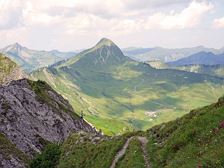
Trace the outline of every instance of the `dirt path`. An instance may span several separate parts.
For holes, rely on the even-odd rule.
[[[132,137],[128,138],[126,142],[122,148],[116,155],[113,161],[111,166],[109,167],[111,168],[115,168],[116,164],[120,158],[124,155],[127,149],[127,146],[128,148],[130,141],[135,137]]]
[[[144,162],[145,160],[145,166],[146,168],[150,168],[150,164],[149,163],[147,151],[146,148],[146,144],[147,146],[148,141],[146,137],[136,136],[136,137],[134,136],[129,138],[128,138],[121,150],[119,151],[118,152],[115,157],[110,167],[111,168],[115,168],[116,166],[116,164],[123,156],[125,154],[130,142],[133,138],[137,138],[141,143],[141,147],[143,152]]]
[[[148,159],[149,158],[148,155],[146,147],[148,142],[148,139],[145,137],[139,137],[141,136],[137,137],[140,142],[141,142],[141,146],[143,153],[144,160],[145,162],[145,166],[146,168],[150,168],[151,167]]]

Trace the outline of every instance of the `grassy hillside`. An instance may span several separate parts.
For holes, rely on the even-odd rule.
[[[6,85],[10,83],[11,81],[20,79],[25,78],[29,77],[28,76],[17,64],[8,58],[4,55],[0,53],[0,85]]]
[[[123,147],[126,141],[132,137],[133,137],[128,146],[123,156],[118,161],[116,167],[122,168],[123,167],[128,167],[145,168],[145,162],[143,157],[144,153],[140,142],[136,137],[140,136],[148,138],[148,143],[146,147],[146,152],[148,152],[148,159],[152,168],[190,168],[194,167],[213,168],[222,168],[224,164],[224,97],[221,97],[217,103],[194,110],[184,116],[173,121],[156,126],[145,132],[135,132],[121,136],[111,137],[101,137],[88,134],[74,134],[69,137],[68,140],[61,145],[59,151],[61,151],[60,158],[56,161],[59,168],[69,167],[80,168],[94,167],[101,168],[110,167],[110,166],[117,154]]]
[[[87,168],[91,167],[92,168],[109,167],[113,158],[116,153],[122,146],[125,141],[125,137],[116,137],[112,139],[106,140],[102,140],[96,141],[101,138],[99,137],[95,137],[95,143],[93,143],[94,138],[91,137],[91,135],[79,135],[75,134],[70,136],[66,142],[62,145],[61,150],[62,152],[58,167],[63,168]]]
[[[58,149],[57,145],[51,145],[46,148],[43,153],[39,155],[31,162],[32,168],[45,168],[42,163],[46,163],[49,160],[53,161],[52,164],[56,164],[58,168],[103,168],[107,167],[109,168],[114,158],[117,153],[123,146],[127,139],[133,135],[131,134],[127,134],[120,136],[111,137],[107,137],[95,134],[90,134],[81,132],[79,133],[73,134],[62,144],[61,144]],[[131,156],[133,159],[144,159],[140,156],[137,154],[141,154],[138,141],[135,140],[130,143],[131,145],[127,153],[124,158],[129,159],[127,158]],[[52,159],[60,153],[60,157],[56,160],[52,160]],[[124,166],[122,162],[119,162],[119,168]],[[136,150],[137,148],[139,152],[135,154],[131,153]],[[141,165],[140,160],[139,161],[138,165]],[[52,149],[56,150],[51,153]],[[129,165],[133,164],[133,162],[130,162]]]
[[[120,49],[114,43],[106,39],[102,39],[97,45],[92,48],[82,52],[75,57],[67,61],[48,68],[44,68],[34,72],[31,76],[35,79],[40,79],[46,81],[56,90],[69,100],[76,112],[80,114],[83,111],[87,120],[95,125],[98,129],[102,129],[105,133],[110,135],[122,133],[128,130],[138,129],[145,130],[157,124],[171,120],[181,116],[186,113],[191,109],[207,105],[215,101],[224,92],[223,79],[214,77],[181,71],[164,69],[159,70],[153,68],[147,64],[134,61],[129,58],[124,56]]]
[[[4,56],[4,55],[0,53],[0,84],[4,82],[5,78],[14,70],[17,65],[12,61],[8,58]]]
[[[199,109],[193,110],[188,114],[183,117],[171,122],[157,126],[151,129],[147,132],[149,139],[148,149],[153,167],[158,168],[165,167],[169,168],[179,167],[180,165],[185,168],[198,167],[213,167],[220,168],[224,166],[224,144],[223,140],[224,136],[224,98],[220,98],[218,102],[209,106],[204,107]]]
[[[133,168],[145,168],[145,165],[143,156],[141,148],[141,143],[136,138],[132,140],[129,145],[125,154],[121,160],[120,160],[116,166],[118,167],[116,168],[128,168],[126,167]]]

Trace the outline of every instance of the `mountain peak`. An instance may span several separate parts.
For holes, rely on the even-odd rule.
[[[128,60],[130,59],[126,57],[125,57],[122,52],[120,48],[114,43],[109,39],[105,38],[102,38],[95,46],[89,49],[82,51],[81,53],[65,62],[66,63],[61,63],[67,66],[70,65],[76,64],[76,67],[80,66],[81,68],[85,67],[89,69],[91,69],[91,68],[95,70],[97,69],[100,70],[105,69],[103,70],[108,69],[108,66],[116,66],[122,64]]]
[[[12,45],[18,46],[22,46],[17,42],[16,42]]]
[[[13,51],[11,50],[17,51],[21,50],[23,47],[23,46],[16,42],[17,43],[14,43],[10,45],[9,45],[2,49],[4,52]]]
[[[16,48],[21,48],[24,47],[17,42],[11,45],[12,46]]]
[[[102,38],[97,44],[96,46],[100,47],[105,46],[115,46],[115,43],[111,40],[106,38]]]

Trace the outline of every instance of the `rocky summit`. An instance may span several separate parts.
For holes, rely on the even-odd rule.
[[[84,131],[93,133],[97,131],[75,113],[68,101],[58,94],[48,85],[45,82],[39,81],[34,82],[27,79],[20,79],[22,80],[12,81],[9,85],[0,87],[0,142],[1,146],[0,155],[0,167],[25,167],[27,159],[28,160],[41,151],[45,145],[51,142],[57,143],[65,140],[71,132],[75,132]]]

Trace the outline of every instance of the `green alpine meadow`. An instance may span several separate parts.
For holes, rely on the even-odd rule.
[[[171,69],[158,69],[152,68],[149,64],[135,61],[124,55],[117,45],[108,39],[103,38],[93,47],[83,51],[77,55],[67,60],[51,66],[49,68],[45,68],[35,71],[31,74],[32,79],[37,79],[45,81],[68,100],[78,114],[84,113],[86,120],[94,125],[98,129],[102,129],[105,134],[110,135],[115,135],[134,130],[145,130],[155,125],[172,120],[185,114],[191,109],[208,105],[213,102],[219,97],[223,95],[224,89],[224,80],[215,76],[211,76],[204,74],[193,73]]]

